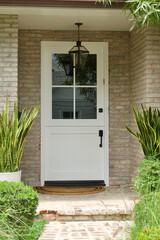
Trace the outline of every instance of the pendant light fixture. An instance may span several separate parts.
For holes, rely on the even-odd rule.
[[[86,63],[89,52],[85,47],[81,45],[80,36],[80,26],[84,23],[75,23],[76,26],[78,26],[78,41],[76,42],[76,46],[73,47],[69,52],[71,59],[72,63],[74,62],[73,68],[74,67],[78,69],[83,69]],[[75,54],[75,59],[73,62],[74,56]]]
[[[70,54],[66,54],[65,57],[63,57],[62,65],[64,69],[66,76],[73,76],[73,63],[71,63],[69,55]]]

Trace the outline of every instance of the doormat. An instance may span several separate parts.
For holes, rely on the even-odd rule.
[[[78,195],[93,194],[98,193],[106,190],[104,186],[94,186],[74,187],[65,187],[49,186],[37,186],[32,188],[39,193],[45,194],[58,195]]]

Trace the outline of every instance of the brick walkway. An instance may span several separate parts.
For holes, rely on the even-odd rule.
[[[47,195],[39,194],[39,205],[37,209],[37,215],[41,215],[50,222],[46,225],[43,233],[39,240],[83,240],[81,239],[90,240],[128,240],[128,235],[127,231],[133,223],[132,221],[120,221],[123,220],[131,219],[131,215],[133,208],[135,204],[138,200],[139,196],[128,187],[109,187],[103,192],[95,194],[85,195],[59,196],[61,195]]]
[[[133,223],[129,221],[120,221],[122,222],[115,221],[111,221],[105,222],[101,221],[97,222],[91,222],[87,221],[89,222],[51,222],[47,224],[43,233],[39,240],[85,240],[117,240],[125,240],[129,239],[129,229]]]

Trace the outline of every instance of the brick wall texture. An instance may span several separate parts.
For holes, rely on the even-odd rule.
[[[130,37],[130,82],[131,86],[130,105],[133,105],[137,109],[141,110],[141,104],[148,107],[151,106],[154,108],[160,108],[160,30],[157,28],[153,28],[151,29],[145,29],[139,32],[135,31],[131,32]],[[143,155],[140,147],[138,142],[131,136],[130,143],[130,147],[131,155],[130,173],[131,179],[135,173],[136,166],[138,161],[142,159]],[[136,129],[132,110],[131,109],[130,118],[130,125],[134,131]]]
[[[104,42],[108,42],[109,46],[109,177],[110,185],[121,185],[130,182],[132,176],[133,176],[137,161],[141,159],[142,155],[139,144],[133,139],[125,129],[126,125],[134,129],[134,125],[133,116],[131,108],[131,103],[139,110],[141,103],[156,107],[160,107],[160,70],[159,66],[160,60],[160,32],[155,27],[154,29],[144,30],[139,32],[133,31],[132,33],[126,32],[115,32],[81,31],[81,38],[83,41]],[[39,104],[41,100],[41,41],[77,41],[77,31],[56,31],[34,30],[19,30],[18,54],[18,90],[19,108],[20,112],[25,106],[28,109]],[[26,145],[21,164],[23,180],[30,185],[39,185],[40,181],[41,133],[41,122],[40,112],[27,139]],[[17,84],[16,65],[14,61],[14,70],[12,69],[13,65],[9,65],[10,72],[14,74],[12,81],[8,80],[7,84]],[[11,92],[16,99],[17,88],[11,87],[15,90]],[[1,35],[0,42],[5,43],[5,35]],[[17,16],[8,16],[8,19],[16,20]],[[15,43],[10,43],[13,49],[16,43],[16,36],[14,39]],[[0,76],[0,85],[3,79],[8,79],[8,75],[6,78]],[[6,16],[1,16],[0,20],[3,20],[3,25]],[[11,52],[8,59],[12,59],[13,53]],[[17,27],[15,35],[10,31],[11,36],[17,35]],[[1,74],[5,74],[5,69],[2,68]],[[6,85],[6,90],[10,89],[10,85]],[[10,29],[15,31],[14,26]],[[1,60],[0,64],[5,61]]]
[[[13,103],[15,99],[16,101],[18,94],[18,17],[13,15],[0,15],[0,112],[1,110],[2,112],[7,96],[10,104],[10,109],[13,110]]]
[[[130,156],[129,143],[130,136],[125,129],[125,124],[129,124],[129,96],[130,92],[129,73],[129,32],[81,32],[81,38],[85,41],[109,42],[109,99],[110,105],[109,116],[110,142],[109,146],[110,156],[110,184],[124,184],[129,181]],[[77,41],[77,31],[39,31],[19,30],[19,93],[19,106],[21,110],[24,106],[28,108],[32,106],[40,103],[40,84],[41,66],[40,61],[41,45],[41,41]],[[31,185],[35,183],[38,184],[40,179],[40,150],[39,146],[40,132],[40,118],[38,118],[29,140],[26,146],[25,152],[23,156],[23,162],[22,167],[24,180]]]

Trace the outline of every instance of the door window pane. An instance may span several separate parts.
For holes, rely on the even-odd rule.
[[[73,88],[57,87],[53,87],[52,90],[52,119],[73,119]]]
[[[52,85],[73,85],[73,67],[71,63],[69,54],[52,54]]]
[[[97,71],[96,67],[97,63],[97,58],[96,54],[89,54],[87,60],[85,67],[82,69],[76,69],[76,85],[96,85],[97,83]]]
[[[76,88],[76,112],[79,114],[76,117],[76,119],[96,119],[97,117],[97,88],[91,88],[87,87],[89,88]]]
[[[74,69],[70,59],[69,54],[52,54],[52,119],[97,119],[97,54],[89,54],[85,67],[82,69],[78,69],[72,70]],[[75,71],[75,74],[72,73]]]

